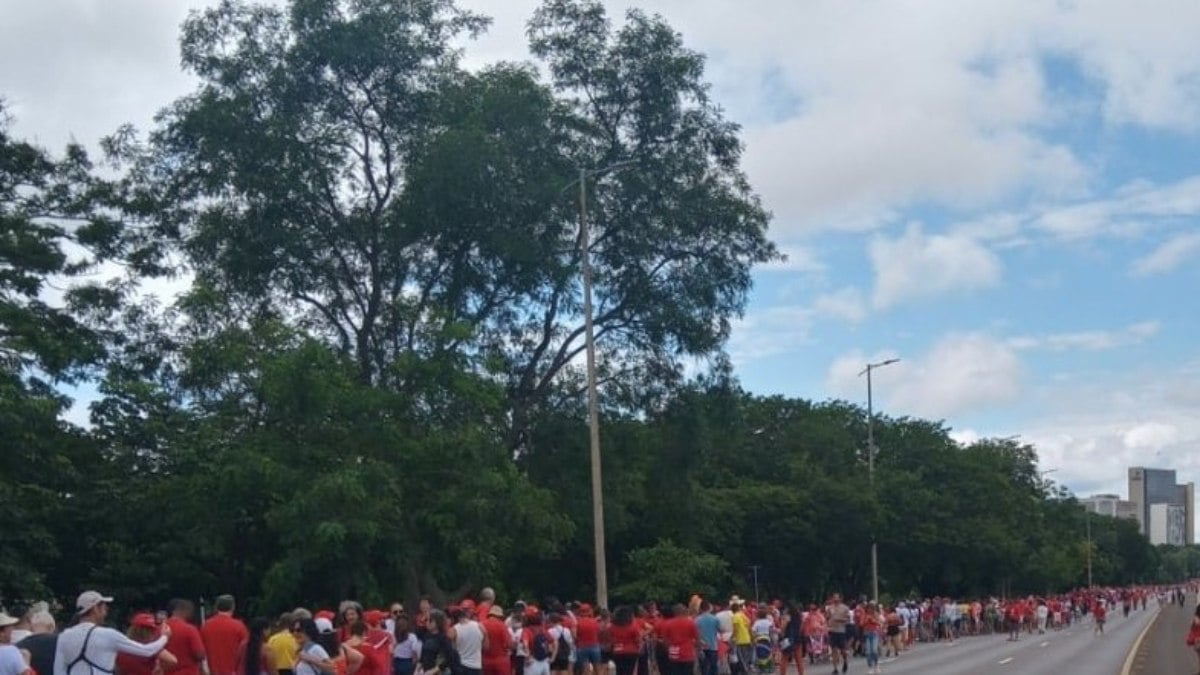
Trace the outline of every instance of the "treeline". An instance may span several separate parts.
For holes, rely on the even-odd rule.
[[[0,508],[9,523],[0,553],[0,595],[9,600],[100,587],[133,604],[233,592],[261,611],[353,597],[372,603],[426,593],[445,597],[490,584],[509,597],[591,594],[590,494],[581,365],[584,350],[577,193],[580,176],[587,182],[601,387],[608,555],[618,599],[677,598],[693,592],[753,592],[753,568],[764,593],[800,598],[867,589],[870,535],[879,540],[882,587],[888,595],[1044,591],[1085,582],[1087,552],[1083,510],[1038,477],[1033,448],[1005,439],[957,446],[938,422],[879,419],[878,482],[866,481],[864,411],[852,405],[756,397],[740,390],[721,352],[733,318],[744,308],[753,266],[779,257],[765,233],[769,219],[740,171],[739,128],[723,117],[703,78],[703,62],[662,19],[633,11],[617,24],[589,0],[547,0],[528,23],[534,65],[498,64],[469,73],[459,65],[458,39],[487,25],[446,0],[295,0],[286,6],[227,3],[192,16],[182,28],[182,63],[201,83],[195,93],[168,104],[146,136],[125,128],[104,141],[105,172],[77,146],[56,157],[0,130]],[[1129,524],[1097,518],[1091,524],[1095,581],[1116,584],[1197,573],[1194,557],[1153,551]],[[171,275],[187,275],[189,290],[163,306],[138,292]],[[72,383],[92,402],[86,429],[62,421]],[[688,380],[684,363],[712,363],[708,373]]]

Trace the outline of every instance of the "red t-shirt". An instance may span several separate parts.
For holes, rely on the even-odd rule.
[[[487,639],[487,645],[482,654],[484,669],[490,672],[508,673],[510,667],[509,655],[512,643],[512,638],[511,634],[503,621],[494,617],[489,617],[481,624]]]
[[[214,675],[234,675],[240,673],[244,650],[249,637],[247,628],[241,621],[229,615],[218,613],[204,623],[200,631],[205,645],[210,672]]]
[[[155,669],[157,657],[144,657],[136,656],[124,653],[118,653],[116,660],[116,668],[119,675],[152,675]]]
[[[578,619],[575,634],[577,648],[590,648],[599,646],[599,623],[595,618],[589,617],[582,617]]]
[[[195,626],[184,620],[172,617],[167,619],[166,623],[171,631],[165,649],[177,658],[177,665],[166,672],[174,675],[199,675],[199,663],[206,658],[205,647],[199,631]]]
[[[1096,619],[1105,619],[1107,612],[1105,604],[1100,602],[1096,602],[1093,607],[1093,614]]]
[[[623,626],[612,624],[609,633],[612,643],[613,655],[637,655],[640,653],[641,631],[635,622],[629,625]]]
[[[392,669],[392,652],[394,644],[394,636],[386,630],[374,628],[369,629],[365,638],[358,648],[364,657],[364,664],[360,671],[369,667],[370,671],[376,675],[391,675]],[[370,661],[369,666],[365,662]]]
[[[669,659],[673,662],[687,663],[696,661],[696,645],[699,640],[698,630],[694,622],[688,617],[677,617],[662,621],[658,624],[658,635],[667,645]]]

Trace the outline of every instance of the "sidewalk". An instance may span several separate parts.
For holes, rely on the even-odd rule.
[[[1185,644],[1185,639],[1195,612],[1196,598],[1191,596],[1184,607],[1169,605],[1164,607],[1139,647],[1133,659],[1131,670],[1120,675],[1189,675],[1200,672],[1196,656]]]

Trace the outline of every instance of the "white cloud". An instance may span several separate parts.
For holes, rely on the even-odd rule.
[[[854,287],[845,287],[833,292],[821,295],[814,301],[813,308],[818,315],[836,318],[851,323],[859,323],[867,317],[867,311],[866,302],[861,291]]]
[[[1200,481],[1200,454],[1193,451],[1200,442],[1200,421],[1194,414],[1194,404],[1173,399],[1173,392],[1200,377],[1200,361],[1194,361],[1176,370],[1146,369],[1130,373],[1097,375],[1083,382],[1051,383],[1030,392],[1040,413],[1023,424],[1023,439],[1036,445],[1043,466],[1057,467],[1056,480],[1079,494],[1099,492],[1127,493],[1126,469],[1131,466],[1149,466],[1177,469],[1179,481]]]
[[[1192,232],[1173,237],[1161,245],[1148,255],[1138,259],[1132,264],[1132,273],[1137,276],[1147,276],[1169,272],[1177,268],[1188,259],[1200,253],[1200,232]]]
[[[994,287],[1001,281],[1002,265],[998,257],[977,240],[963,234],[924,235],[918,225],[911,225],[900,239],[890,239],[880,236],[872,239],[868,250],[875,274],[875,286],[872,300],[874,307],[882,309],[907,301],[931,298],[941,295]]]
[[[814,327],[821,320],[832,319],[849,323],[858,323],[866,318],[867,310],[862,292],[858,288],[846,287],[817,297],[810,305],[782,305],[749,311],[746,316],[734,323],[729,345],[729,351],[735,364],[742,364],[754,360],[794,351],[812,342],[811,334]]]
[[[1075,239],[1105,235],[1123,235],[1132,230],[1143,229],[1147,223],[1170,223],[1176,219],[1200,215],[1200,174],[1169,183],[1160,185],[1144,182],[1140,182],[1126,186],[1109,197],[1078,202],[1070,205],[1049,207],[1033,214],[1028,218],[1034,228],[1063,239]]]
[[[1053,351],[1104,351],[1126,346],[1140,344],[1157,335],[1161,329],[1161,323],[1153,320],[1132,324],[1123,328],[1112,330],[1098,330],[1058,333],[1036,336],[1021,336],[1008,339],[1008,344],[1015,349],[1045,349]]]
[[[877,393],[892,412],[939,419],[1012,402],[1020,395],[1024,368],[1016,352],[1004,342],[979,333],[949,335],[938,342],[926,354],[910,357],[872,373]],[[868,356],[855,352],[837,358],[828,371],[826,386],[832,395],[857,400],[861,398],[865,385],[860,374],[866,363],[897,357],[896,352],[883,352]]]
[[[796,272],[810,274],[820,274],[826,270],[826,266],[814,250],[810,247],[794,243],[777,244],[780,252],[785,256],[784,260],[775,261],[758,267],[762,272]]]

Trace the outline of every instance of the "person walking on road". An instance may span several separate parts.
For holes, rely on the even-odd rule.
[[[1200,662],[1200,606],[1198,606],[1195,611],[1188,634],[1187,633],[1186,642],[1189,647],[1197,657],[1198,662]]]

